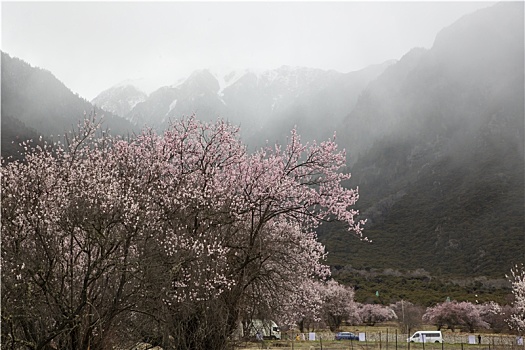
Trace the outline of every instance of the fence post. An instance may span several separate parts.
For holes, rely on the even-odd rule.
[[[410,343],[411,343],[408,339],[410,336],[411,331],[409,326],[407,326],[407,332],[408,330],[407,337],[407,346],[408,350],[410,350]]]

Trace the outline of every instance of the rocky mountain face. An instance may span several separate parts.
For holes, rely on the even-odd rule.
[[[351,171],[353,175],[352,185],[359,185],[361,197],[359,204],[363,217],[368,218],[367,233],[374,243],[367,245],[343,238],[340,230],[326,225],[322,238],[331,254],[332,263],[374,267],[393,267],[406,270],[422,268],[434,274],[459,275],[489,275],[502,277],[515,263],[525,261],[524,174],[524,67],[523,3],[501,3],[467,16],[440,32],[430,50],[414,49],[396,64],[390,67],[362,93],[354,109],[344,121],[341,140],[353,156]]]
[[[133,85],[119,85],[104,91],[91,101],[92,104],[112,113],[119,116],[127,115],[138,103],[146,101],[147,94],[141,91]]]

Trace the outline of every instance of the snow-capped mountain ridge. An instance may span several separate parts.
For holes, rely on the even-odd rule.
[[[161,130],[165,129],[170,119],[196,114],[202,120],[212,120],[221,117],[241,126],[244,136],[258,138],[257,143],[268,138],[275,128],[288,131],[302,119],[318,124],[317,118],[325,118],[328,114],[330,118],[321,122],[321,129],[327,129],[324,134],[331,136],[335,130],[336,126],[352,109],[360,92],[388,66],[393,62],[389,62],[351,73],[343,73],[312,68],[283,66],[270,70],[255,70],[249,69],[235,70],[203,69],[195,71],[185,79],[175,84],[162,87],[149,94],[146,98],[137,99],[135,95],[124,96],[119,94],[121,88],[115,87],[106,91],[95,99],[100,106],[122,105],[124,100],[130,108],[126,111],[122,108],[118,114],[139,127],[147,125]],[[310,132],[304,132],[306,139]],[[102,103],[103,97],[109,100]]]
[[[120,116],[123,116],[127,114],[138,104],[146,100],[147,94],[134,86],[134,85],[122,83],[104,91],[91,101],[93,105],[95,105],[105,110]]]
[[[180,106],[186,105],[181,101],[186,100],[191,104],[195,104],[197,100],[214,99],[220,104],[222,108],[235,109],[238,103],[236,95],[243,95],[242,90],[251,90],[252,100],[262,100],[255,104],[269,104],[270,108],[265,110],[273,112],[283,108],[290,104],[284,101],[302,98],[313,95],[320,90],[329,88],[333,82],[343,79],[348,73],[341,73],[333,70],[327,71],[319,69],[300,67],[293,67],[284,65],[278,68],[269,70],[251,69],[227,70],[223,67],[196,70],[186,78],[180,78],[173,84],[151,90],[152,82],[145,79],[132,79],[123,81],[106,90],[97,96],[92,102],[102,108],[125,118],[131,121],[138,126],[143,122],[151,123],[150,117],[156,118],[150,113],[144,117],[130,116],[131,111],[139,104],[162,91],[177,94],[170,101],[163,109],[163,117],[174,117],[178,111],[173,101],[177,100]],[[188,115],[197,111],[197,106],[186,106],[190,108],[181,112]]]

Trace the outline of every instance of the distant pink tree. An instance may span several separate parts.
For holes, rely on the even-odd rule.
[[[301,333],[309,329],[314,329],[322,321],[321,310],[323,303],[323,295],[322,291],[325,282],[308,279],[297,282],[296,288],[299,293],[295,293],[286,295],[280,301],[281,305],[280,312],[276,316],[280,323],[293,328],[298,327]]]
[[[481,307],[475,304],[468,302],[447,301],[428,308],[423,316],[423,320],[435,325],[440,329],[445,326],[453,330],[456,328],[461,327],[466,328],[468,331],[473,332],[477,329],[484,328],[489,328],[489,324],[482,318],[482,312],[486,306]]]
[[[505,313],[505,309],[503,308],[497,303],[493,301],[489,301],[491,302],[486,302],[482,304],[477,304],[478,309],[481,317],[484,321],[488,323],[490,329],[497,333],[502,331],[505,326],[505,322],[502,322],[503,318],[502,314]]]
[[[485,320],[489,319],[492,316],[501,313],[502,308],[499,304],[493,301],[489,301],[482,304],[476,304],[477,307],[479,311],[480,316]]]
[[[299,290],[303,291],[305,299],[299,303],[306,307],[297,307],[297,303],[293,305],[287,314],[283,315],[279,318],[283,323],[292,326],[296,324],[303,333],[305,329],[314,329],[318,324],[326,325],[333,331],[340,327],[342,322],[352,317],[357,317],[357,305],[354,300],[354,288],[342,285],[335,280],[321,281],[314,281],[310,280],[301,283]]]
[[[510,276],[507,276],[512,285],[512,293],[514,297],[514,301],[513,306],[514,309],[511,315],[507,321],[510,327],[520,332],[525,331],[525,269],[522,263],[521,265],[516,265],[511,271]]]
[[[453,330],[461,324],[460,318],[460,309],[456,301],[446,301],[446,302],[437,304],[436,306],[427,308],[426,312],[423,316],[423,321],[436,325],[438,330],[445,326]]]
[[[113,137],[101,131],[93,120],[86,120],[77,131],[61,142],[27,151],[24,162],[13,162],[2,165],[2,341],[10,346],[37,349],[53,346],[63,349],[92,349],[109,347],[112,341],[135,340],[129,334],[142,334],[168,348],[193,349],[224,349],[240,320],[253,316],[272,317],[288,320],[300,316],[295,310],[319,307],[320,293],[307,289],[311,282],[329,277],[329,268],[323,264],[324,248],[317,240],[315,230],[322,221],[341,220],[362,239],[361,222],[354,219],[358,212],[351,208],[358,199],[358,192],[340,185],[351,176],[343,173],[346,157],[333,140],[303,145],[294,130],[286,146],[266,147],[250,155],[240,140],[238,128],[220,120],[213,124],[202,123],[192,117],[174,122],[162,136],[149,129],[128,140]]]
[[[393,310],[389,307],[378,304],[358,304],[358,313],[360,318],[362,322],[368,325],[372,325],[394,319],[397,319],[397,316]]]
[[[354,300],[354,290],[352,287],[339,284],[336,280],[331,280],[321,284],[321,294],[322,300],[321,315],[325,322],[329,327],[331,331],[334,331],[340,327],[343,321],[347,320],[353,315],[357,313],[357,305]]]
[[[462,315],[461,321],[463,326],[470,332],[474,332],[478,329],[486,329],[490,328],[490,324],[486,321],[484,316],[484,312],[490,312],[492,305],[485,306],[481,305],[474,304],[469,302],[460,302],[459,305],[461,310],[463,310]]]

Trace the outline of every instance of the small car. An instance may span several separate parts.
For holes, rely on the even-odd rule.
[[[335,339],[338,340],[359,340],[359,336],[351,332],[338,332],[337,334],[336,332]]]

